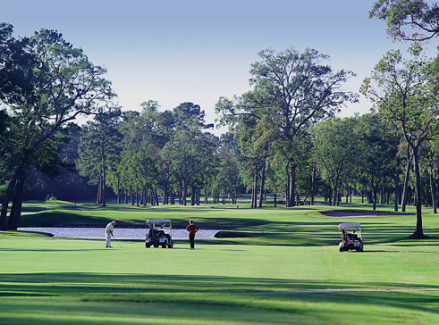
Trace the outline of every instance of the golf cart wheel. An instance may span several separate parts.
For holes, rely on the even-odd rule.
[[[361,244],[358,251],[363,252],[364,251],[364,247],[363,244]]]
[[[339,252],[343,252],[344,251],[343,247],[340,247],[339,250]]]
[[[158,244],[154,244],[154,247],[157,248],[160,246]]]
[[[168,248],[173,248],[173,242],[171,242],[168,244]]]
[[[150,248],[150,244],[149,243],[145,243],[146,248]]]
[[[166,243],[164,243],[160,246],[162,246],[162,248],[166,248]]]

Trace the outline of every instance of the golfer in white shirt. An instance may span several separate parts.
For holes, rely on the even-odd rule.
[[[116,221],[113,221],[108,224],[107,223],[106,230],[106,248],[112,248],[111,243],[111,236],[113,236],[113,229],[116,224]]]

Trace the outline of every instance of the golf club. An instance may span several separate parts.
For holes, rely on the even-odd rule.
[[[113,234],[113,239],[117,242],[120,247],[123,248],[122,246],[114,236]]]

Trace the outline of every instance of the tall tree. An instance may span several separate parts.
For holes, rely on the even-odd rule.
[[[314,159],[319,167],[323,172],[324,178],[328,180],[331,185],[332,191],[331,202],[334,206],[338,205],[340,189],[342,182],[348,178],[348,174],[354,167],[357,162],[356,159],[357,155],[356,152],[358,148],[354,133],[355,126],[358,118],[354,117],[342,119],[337,118],[319,123],[313,129],[313,135],[314,143],[312,151]]]
[[[52,137],[65,125],[75,120],[79,115],[102,114],[113,109],[111,100],[115,95],[111,88],[111,83],[102,76],[107,72],[104,68],[92,64],[82,50],[74,47],[62,38],[62,34],[55,31],[42,29],[33,36],[25,47],[25,51],[33,56],[34,62],[25,73],[32,76],[32,92],[21,92],[17,100],[17,94],[7,95],[4,100],[10,107],[13,116],[23,127],[23,134],[30,135],[27,139],[21,142],[20,147],[16,150],[19,154],[2,205],[0,220],[0,229],[5,229],[7,216],[8,204],[15,188],[15,195],[20,196],[22,189],[20,183],[24,178],[32,156],[43,143]],[[21,214],[21,208],[17,208],[9,217],[8,227],[14,230],[18,226]]]
[[[375,67],[371,77],[364,80],[360,90],[378,109],[385,119],[396,122],[412,152],[416,181],[416,200],[417,218],[416,229],[412,235],[413,238],[423,238],[421,199],[421,183],[419,150],[423,142],[429,139],[438,127],[437,123],[438,107],[436,102],[437,94],[436,83],[429,77],[435,66],[433,60],[426,60],[419,57],[419,48],[414,46],[411,50],[414,58],[410,60],[404,58],[399,51],[390,51],[383,57]]]
[[[120,153],[121,149],[119,145],[122,137],[117,128],[118,120],[120,113],[116,111],[111,114],[105,115],[99,115],[94,118],[94,121],[89,121],[84,128],[83,134],[79,148],[80,155],[79,170],[81,175],[89,177],[89,183],[93,185],[98,185],[97,203],[101,203],[104,208],[106,205],[106,193],[107,179],[106,175],[109,170],[115,170],[117,163],[120,159]]]
[[[170,171],[174,180],[180,184],[181,192],[182,204],[186,206],[186,197],[190,187],[192,196],[194,199],[195,191],[203,187],[207,179],[208,172],[215,160],[213,147],[215,147],[211,140],[207,137],[195,126],[191,128],[186,128],[178,127],[175,131],[172,138],[164,147],[161,153],[162,158],[168,163]],[[193,199],[192,204],[194,204]]]
[[[285,156],[285,170],[287,175],[286,206],[295,206],[296,179],[295,175],[297,165],[295,139],[309,133],[310,128],[319,121],[333,116],[346,101],[357,101],[357,96],[348,91],[342,91],[341,86],[354,73],[343,70],[334,73],[330,66],[323,64],[330,57],[312,49],[306,49],[303,54],[292,48],[276,54],[271,48],[258,53],[262,61],[252,64],[250,84],[255,88],[237,99],[237,103],[221,97],[215,109],[222,114],[220,121],[224,124],[231,124],[236,123],[236,116],[251,115],[259,120],[259,126],[263,131],[256,143],[262,146],[267,139]]]
[[[357,172],[366,180],[368,189],[372,191],[373,210],[376,210],[377,200],[377,195],[381,187],[385,185],[387,178],[392,177],[394,180],[395,162],[395,158],[397,150],[398,140],[391,131],[390,127],[384,122],[380,118],[375,112],[369,114],[365,114],[358,118],[358,122],[356,126],[354,134],[358,142],[356,155],[358,164]],[[383,194],[380,198],[383,199]]]

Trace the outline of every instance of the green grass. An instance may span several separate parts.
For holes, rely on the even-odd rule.
[[[323,206],[313,207],[248,209],[217,206],[136,208],[111,206],[106,209],[97,208],[85,211],[66,211],[61,210],[31,214],[23,216],[24,223],[60,223],[57,218],[69,218],[70,222],[104,223],[113,219],[127,223],[144,223],[147,218],[170,218],[178,224],[184,225],[191,218],[205,226],[238,227],[222,232],[222,239],[196,241],[196,251],[189,251],[187,241],[178,241],[174,249],[145,249],[142,242],[122,241],[123,248],[103,249],[104,241],[58,239],[39,234],[0,232],[0,324],[289,324],[439,324],[439,291],[406,291],[392,292],[385,289],[439,289],[439,279],[437,275],[439,236],[437,217],[429,209],[424,212],[424,231],[429,237],[421,242],[406,239],[414,231],[415,219],[413,215],[358,218],[337,218],[321,215],[322,211],[344,209],[370,209],[369,205],[353,204],[348,207],[334,208]],[[339,253],[337,245],[339,240],[338,222],[360,221],[363,226],[365,253]],[[317,294],[311,290],[340,290],[379,289],[378,292],[345,292]],[[391,211],[391,206],[381,206],[380,211]],[[308,293],[284,293],[291,291],[308,291]],[[264,294],[260,292],[279,292],[274,294]]]

